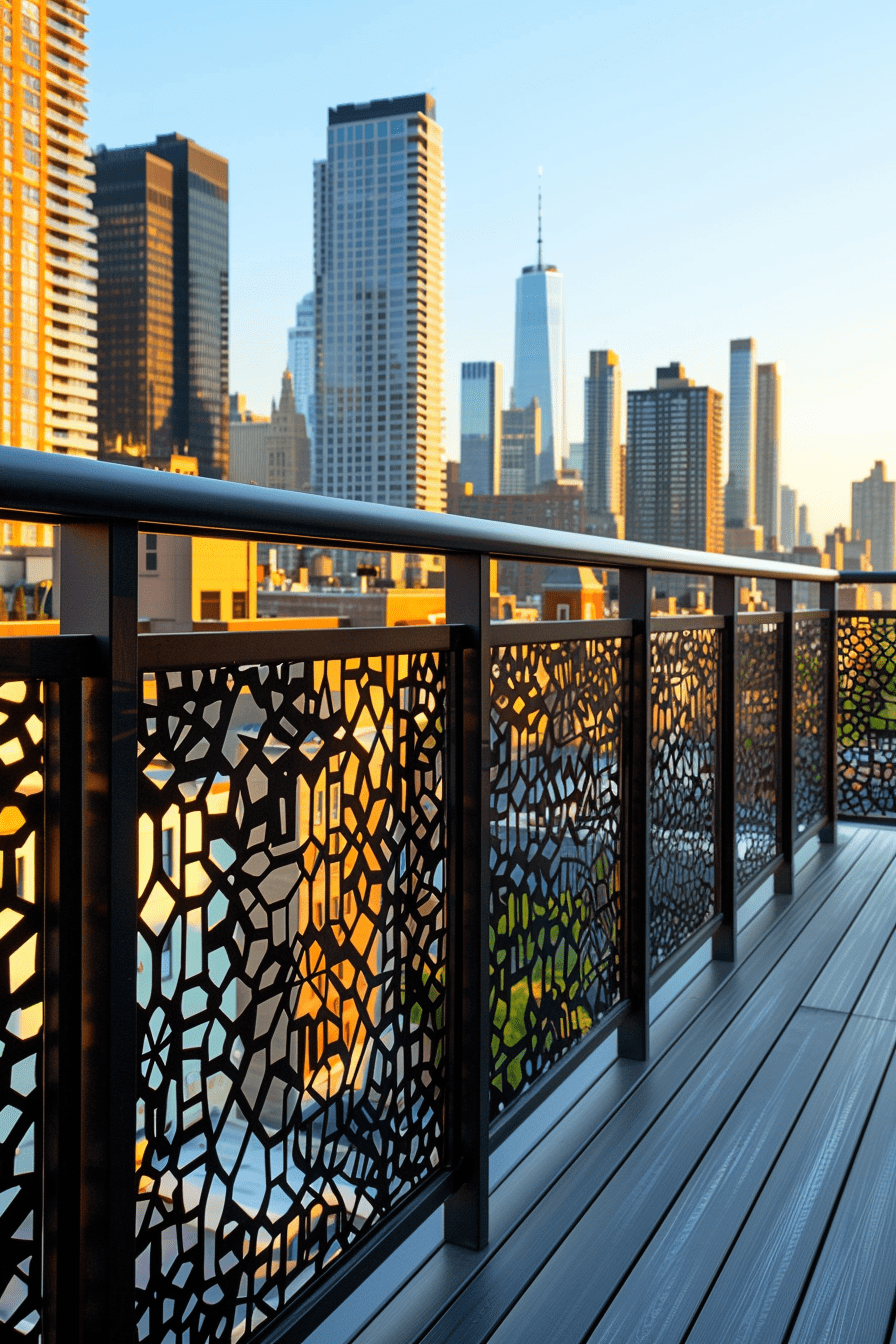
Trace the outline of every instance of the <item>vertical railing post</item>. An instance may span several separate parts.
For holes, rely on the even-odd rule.
[[[137,795],[137,526],[112,523],[63,526],[61,548],[62,579],[61,632],[94,635],[103,675],[85,683],[82,901],[81,906],[81,1235],[79,1247],[67,1247],[67,1253],[79,1257],[77,1302],[70,1311],[67,1337],[85,1343],[101,1340],[129,1340],[134,1337],[136,1176],[135,1169],[137,1041],[136,1030],[138,834]]]
[[[716,574],[713,580],[713,612],[725,619],[721,634],[720,678],[717,728],[716,771],[717,788],[715,860],[717,910],[722,916],[722,922],[713,936],[713,958],[725,961],[736,961],[737,863],[737,836],[736,817],[737,795],[737,576]]]
[[[776,894],[792,894],[794,890],[795,790],[794,695],[795,666],[794,659],[795,640],[793,580],[776,580],[776,609],[784,614],[784,622],[780,628],[782,644],[780,700],[780,789],[778,801],[779,847],[783,861],[775,873],[774,888]]]
[[[78,1248],[81,1240],[81,993],[81,927],[83,779],[83,709],[81,677],[71,677],[45,686],[46,726],[45,853],[45,974],[43,1268],[44,1275],[42,1333],[43,1344],[61,1344],[70,1339],[80,1297]]]
[[[820,584],[820,605],[828,614],[827,646],[829,658],[826,715],[825,772],[826,822],[820,833],[820,842],[835,844],[837,837],[838,787],[838,748],[837,744],[839,701],[838,608],[839,584],[835,581]]]
[[[623,786],[624,881],[623,888],[623,942],[626,991],[631,1011],[618,1030],[618,1054],[636,1060],[649,1059],[649,989],[651,956],[650,935],[650,761],[652,716],[651,645],[650,624],[651,572],[647,568],[619,567],[619,617],[634,622],[629,657],[630,671],[622,765],[625,774]]]
[[[488,555],[455,555],[446,557],[446,619],[449,625],[465,627],[465,648],[454,658],[452,807],[449,816],[449,835],[451,911],[449,926],[449,1001],[452,1007],[449,1034],[449,1071],[454,1155],[462,1176],[462,1184],[445,1205],[445,1239],[452,1244],[481,1250],[488,1242],[490,1071],[489,941],[490,647],[490,564]]]

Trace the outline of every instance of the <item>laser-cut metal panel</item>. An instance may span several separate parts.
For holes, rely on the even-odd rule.
[[[186,1344],[249,1336],[445,1162],[446,821],[445,810],[446,655],[422,654],[157,674],[145,677],[140,731],[139,1068],[137,1251],[137,1320],[140,1339]]]
[[[715,914],[715,899],[716,738],[718,717],[719,632],[711,628],[688,631],[661,631],[652,633],[651,834],[651,969],[656,969]]]
[[[824,818],[826,810],[825,799],[829,645],[827,638],[827,617],[810,617],[794,622],[794,815],[797,835]]]
[[[896,817],[896,619],[890,614],[859,615],[850,613],[839,616],[839,671],[838,802],[841,815],[855,817]]]
[[[780,626],[771,623],[738,625],[737,772],[736,820],[737,840],[737,882],[741,889],[776,857],[778,850],[778,796],[780,773],[780,712],[779,691],[782,661]]]
[[[491,701],[492,778],[491,799],[491,908],[490,953],[492,1042],[491,1112],[494,1116],[578,1041],[620,998],[621,927],[620,922],[620,767],[626,655],[622,639],[500,647],[493,650]]]
[[[0,1334],[37,1339],[40,1335],[41,1289],[42,1105],[44,993],[43,972],[43,891],[44,711],[42,685],[36,681],[0,682],[0,968]]]

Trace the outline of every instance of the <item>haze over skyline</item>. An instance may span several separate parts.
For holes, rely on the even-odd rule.
[[[446,448],[458,456],[460,363],[465,360],[513,361],[514,284],[522,266],[535,261],[537,168],[543,164],[545,259],[565,274],[569,438],[581,439],[583,383],[590,348],[618,351],[625,390],[650,387],[658,365],[680,359],[690,376],[727,394],[730,338],[754,336],[759,360],[784,365],[782,480],[797,487],[817,534],[849,519],[849,484],[881,457],[896,475],[896,446],[888,395],[895,360],[893,227],[893,113],[888,93],[896,19],[885,3],[864,4],[848,13],[830,3],[758,4],[724,11],[703,2],[672,11],[657,3],[566,4],[559,8],[499,0],[486,11],[464,0],[433,31],[409,2],[374,8],[347,0],[316,10],[268,0],[264,24],[246,24],[245,8],[224,0],[213,8],[160,0],[149,10],[97,0],[90,16],[91,142],[117,146],[176,130],[230,159],[231,385],[263,411],[279,384],[296,303],[312,286],[312,161],[324,154],[328,106],[421,91],[433,92],[446,141]]]

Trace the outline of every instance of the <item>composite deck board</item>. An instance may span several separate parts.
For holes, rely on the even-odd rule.
[[[725,1085],[737,1092],[750,1080],[744,1064],[748,1056],[757,1067],[779,1032],[782,1001],[768,991],[768,966],[786,955],[798,933],[824,908],[824,899],[853,871],[845,850],[818,874],[817,886],[788,908],[777,929],[779,936],[761,944],[726,983],[689,1030],[646,1075],[622,1108],[615,1112],[550,1189],[532,1181],[529,1170],[521,1192],[515,1178],[506,1194],[518,1201],[522,1192],[527,1215],[504,1246],[495,1248],[453,1303],[421,1337],[428,1344],[462,1344],[487,1337],[516,1299],[537,1276],[563,1236],[633,1151],[635,1164],[648,1162],[655,1183],[666,1177],[680,1183],[688,1177],[693,1144],[682,1150],[672,1144],[667,1153],[670,1168],[657,1164],[652,1142],[641,1147],[645,1134],[687,1083],[684,1131],[694,1114],[710,1115],[710,1134],[724,1118]],[[799,1005],[797,983],[789,969],[777,982],[791,1012]],[[621,1274],[640,1242],[621,1248],[614,1239],[615,1263]],[[631,1213],[631,1191],[638,1181],[633,1167],[618,1182]],[[874,861],[881,870],[896,851],[896,837],[890,837]],[[720,1054],[705,1062],[721,1035],[735,1020],[739,1023]],[[754,1017],[737,1017],[759,987],[764,995]],[[641,1235],[642,1222],[631,1216],[626,1223],[633,1239]],[[857,887],[843,901],[859,904],[863,893]],[[815,969],[819,969],[835,940],[829,937]],[[501,1207],[503,1186],[493,1197],[493,1210]],[[545,1191],[533,1210],[533,1189]],[[645,1195],[648,1208],[657,1185]],[[680,1128],[673,1117],[671,1124],[676,1135]],[[857,854],[868,847],[860,841]]]
[[[893,889],[891,930],[896,919],[896,880],[890,867],[896,854],[896,833],[857,827],[845,829],[837,849],[824,848],[805,865],[800,897],[761,915],[743,939],[748,953],[732,973],[716,962],[699,976],[708,999],[685,1027],[685,1009],[696,990],[686,992],[655,1029],[664,1053],[647,1065],[618,1060],[519,1161],[504,1153],[503,1174],[491,1198],[492,1241],[483,1253],[443,1247],[351,1338],[358,1344],[501,1344],[551,1338],[567,1344],[583,1339],[609,1303],[623,1303],[626,1284],[705,1163],[716,1142],[747,1119],[746,1099],[782,1048],[779,1038],[805,1018],[820,1020],[810,1034],[839,1033],[846,1018],[834,1012],[800,1010],[800,1003],[847,945],[866,960],[848,995],[871,1007],[868,1019],[892,1015],[895,944],[870,956],[848,933],[879,883]],[[807,1254],[814,1228],[832,1199],[827,1182],[823,1194],[807,1200],[808,1240],[799,1242],[794,1258]],[[722,1252],[737,1256],[749,1242],[751,1221],[740,1209]],[[767,1183],[784,1182],[799,1153],[786,1146]],[[562,1322],[569,1298],[584,1302],[574,1334]],[[804,1115],[829,1115],[828,1083]],[[716,1310],[708,1280],[689,1308],[693,1319],[710,1289],[705,1312]],[[844,1102],[844,1125],[852,1136],[853,1113]],[[872,1035],[889,1029],[870,1021],[864,1029]],[[612,1207],[625,1224],[625,1236],[608,1212]],[[638,1214],[626,1222],[626,1206],[638,1203]],[[845,1062],[840,1077],[852,1076]]]
[[[815,982],[805,1000],[807,1006],[846,1012],[851,1012],[896,924],[896,890],[891,873],[885,872],[872,889],[861,911],[848,928],[843,939],[825,969]]]
[[[896,1058],[889,1067],[804,1298],[788,1344],[887,1344],[896,1314]]]
[[[896,1043],[896,1024],[856,1018],[846,1021],[830,1061],[801,1114],[723,1266],[687,1338],[690,1344],[776,1344],[783,1340],[792,1319],[880,1083]],[[690,1256],[697,1248],[692,1245],[683,1249]]]
[[[896,931],[888,941],[855,1007],[855,1014],[896,1022]],[[896,907],[896,891],[894,891],[893,902]]]

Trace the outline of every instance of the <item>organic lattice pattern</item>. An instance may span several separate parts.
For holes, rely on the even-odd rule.
[[[40,682],[0,682],[0,959],[0,1244],[0,1336],[39,1338],[41,1290],[41,1145],[43,1011],[42,940],[43,906],[42,850],[44,709]]]
[[[714,844],[716,803],[715,766],[718,701],[718,632],[710,628],[681,632],[657,632],[652,636],[653,698],[651,749],[651,966],[656,969],[714,914],[715,905],[714,882]]]
[[[855,817],[896,816],[896,620],[890,615],[850,615],[839,617],[839,807],[842,815]]]
[[[623,708],[624,656],[622,640],[555,643],[495,648],[492,667],[491,918],[492,1112],[493,1116],[586,1033],[620,996],[620,736]]]
[[[778,850],[779,694],[781,666],[779,626],[769,623],[738,626],[737,773],[736,817],[737,845],[737,880],[739,888],[744,888],[751,879],[774,859]]]
[[[825,769],[827,733],[828,665],[827,617],[814,617],[794,621],[794,811],[797,834],[825,817]]]
[[[137,1269],[137,1334],[152,1344],[194,1344],[247,1337],[442,1163],[445,1151],[446,834],[444,797],[446,668],[445,655],[425,654],[167,673],[145,678],[140,732],[139,1063]]]

